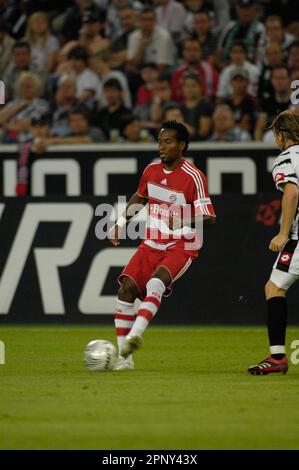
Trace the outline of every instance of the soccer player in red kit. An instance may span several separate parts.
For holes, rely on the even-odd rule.
[[[170,295],[172,284],[185,273],[197,256],[200,245],[198,241],[198,231],[193,229],[199,219],[206,223],[214,223],[215,213],[208,193],[207,182],[202,172],[184,158],[189,142],[189,133],[184,125],[175,121],[164,122],[158,136],[159,151],[161,162],[149,164],[144,170],[136,193],[131,197],[124,214],[110,231],[108,237],[114,246],[118,246],[121,229],[132,216],[132,208],[138,205],[139,211],[146,203],[148,214],[145,238],[119,277],[120,286],[116,302],[115,324],[118,346],[120,355],[115,370],[134,368],[132,353],[141,346],[143,333],[159,309],[162,297]],[[134,302],[138,297],[141,301],[136,318],[134,311]],[[189,224],[182,215],[187,207],[189,211]]]

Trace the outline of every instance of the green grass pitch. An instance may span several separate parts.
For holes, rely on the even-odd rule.
[[[91,339],[107,339],[115,342],[113,329],[100,327],[1,327],[1,339],[6,344],[6,365],[0,365],[1,386],[0,391],[0,449],[139,449],[156,450],[203,449],[299,449],[299,366],[291,365],[288,375],[247,376],[246,368],[267,355],[267,340],[265,328],[226,327],[162,328],[151,326],[146,333],[143,349],[135,355],[135,371],[103,372],[89,372],[82,366],[82,350]],[[288,343],[299,338],[299,327],[288,329]]]

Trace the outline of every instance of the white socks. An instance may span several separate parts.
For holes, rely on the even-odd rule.
[[[270,351],[271,355],[274,354],[286,354],[286,349],[285,345],[279,345],[275,346],[270,346]]]
[[[134,303],[129,303],[121,301],[117,298],[116,300],[115,315],[114,319],[116,331],[117,341],[119,352],[121,349],[121,347],[125,338],[130,331],[133,325],[135,320]]]
[[[160,279],[156,278],[151,278],[148,282],[146,286],[147,290],[146,296],[143,302],[140,304],[137,317],[132,327],[130,332],[130,336],[142,336],[142,335],[150,322],[156,314],[161,302],[162,296],[166,288],[164,284]]]

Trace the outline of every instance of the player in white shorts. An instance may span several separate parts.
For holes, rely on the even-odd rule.
[[[272,172],[274,181],[277,189],[283,192],[282,203],[282,215],[280,231],[270,242],[269,249],[279,253],[274,265],[270,278],[265,287],[268,314],[267,323],[270,348],[270,356],[259,363],[250,367],[247,371],[253,375],[263,375],[274,372],[286,373],[288,369],[288,361],[285,346],[285,339],[287,323],[287,292],[294,282],[299,279],[299,245],[298,241],[299,223],[299,208],[298,204],[299,184],[299,116],[288,110],[279,114],[274,120],[271,127],[275,135],[276,142],[282,153],[275,159]]]

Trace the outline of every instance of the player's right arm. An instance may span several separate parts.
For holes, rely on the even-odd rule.
[[[299,186],[299,182],[297,177],[298,171],[296,165],[297,155],[293,158],[292,152],[287,150],[279,155],[275,161],[272,172],[274,181],[277,189],[283,192],[282,203],[282,214],[280,230],[278,234],[271,241],[269,247],[270,251],[278,252],[282,250],[288,240],[294,218],[296,214],[298,204]]]
[[[124,225],[133,217],[140,211],[147,202],[147,199],[136,192],[129,201],[123,214],[116,223],[111,229],[108,234],[108,238],[114,246],[118,246],[120,243],[119,239],[121,231]]]
[[[289,182],[284,185],[283,189],[282,208],[282,216],[280,229],[279,234],[274,237],[271,241],[269,247],[270,251],[278,252],[282,250],[288,240],[293,221],[297,210],[298,204],[298,194],[299,196],[298,187],[293,183]]]

